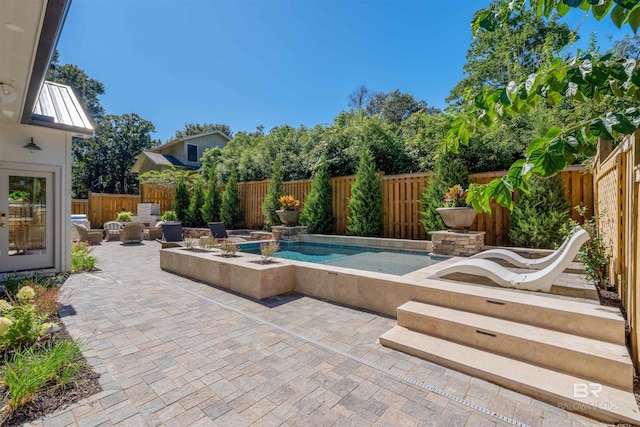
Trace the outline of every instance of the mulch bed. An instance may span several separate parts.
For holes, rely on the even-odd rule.
[[[0,415],[0,425],[9,427],[14,426],[19,426],[23,424],[43,417],[56,411],[64,408],[80,400],[102,391],[101,387],[98,380],[100,376],[87,363],[83,356],[78,359],[84,363],[85,367],[76,374],[76,379],[68,384],[63,388],[58,388],[38,394],[28,403],[9,414],[4,414]],[[71,337],[60,319],[56,318],[55,320],[62,329],[54,335],[53,340],[59,340]],[[0,396],[3,396],[3,406],[7,399],[6,394],[7,391],[3,385],[0,385]]]

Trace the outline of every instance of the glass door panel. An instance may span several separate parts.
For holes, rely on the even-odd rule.
[[[53,174],[46,172],[37,172],[0,169],[0,271],[4,272],[53,267],[54,260],[53,255],[53,199],[52,188]]]

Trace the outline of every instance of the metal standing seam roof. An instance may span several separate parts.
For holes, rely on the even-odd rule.
[[[88,118],[70,86],[45,81],[37,99],[34,108],[31,123],[45,126],[54,127],[86,133],[91,133],[93,130],[93,126]]]

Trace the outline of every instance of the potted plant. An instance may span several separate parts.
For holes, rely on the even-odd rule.
[[[173,221],[177,221],[177,216],[174,210],[168,210],[166,211],[165,211],[161,218],[163,222],[164,221],[166,222]]]
[[[119,222],[131,222],[132,220],[132,212],[130,212],[123,210],[117,214],[116,221]]]
[[[279,198],[281,209],[276,211],[279,218],[282,223],[287,226],[293,226],[297,225],[298,221],[299,213],[300,201],[295,199],[292,195],[286,195]]]
[[[450,231],[463,232],[468,232],[469,227],[472,225],[477,215],[476,211],[468,206],[467,199],[468,190],[464,189],[461,185],[457,184],[450,188],[444,196],[444,207],[435,209],[441,216],[446,225],[450,227]]]

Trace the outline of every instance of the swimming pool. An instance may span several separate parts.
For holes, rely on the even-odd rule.
[[[425,252],[415,252],[392,249],[369,247],[340,245],[310,242],[280,242],[280,251],[275,254],[277,258],[330,265],[367,271],[378,272],[395,275],[403,275],[447,259],[446,257],[438,257],[430,255]],[[259,243],[247,245],[242,245],[242,252],[260,254]]]

